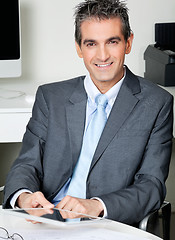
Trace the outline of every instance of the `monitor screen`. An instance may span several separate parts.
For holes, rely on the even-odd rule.
[[[0,76],[1,78],[6,77],[17,77],[21,75],[21,63],[20,42],[20,15],[19,4],[19,0],[1,0],[0,3]]]

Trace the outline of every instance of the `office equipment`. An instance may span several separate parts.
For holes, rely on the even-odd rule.
[[[0,41],[0,78],[13,77],[17,77],[21,75],[21,49],[20,18],[20,0],[1,0],[0,3],[0,36],[1,34]]]
[[[175,86],[175,52],[174,52],[170,50],[161,50],[153,45],[149,45],[144,53],[145,65],[145,72],[144,76],[145,78],[163,86]]]
[[[155,26],[155,43],[156,41],[155,47],[158,48],[165,50],[170,50],[175,51],[175,21],[173,24],[173,22],[171,23],[156,23]]]
[[[144,53],[145,66],[145,70],[144,77],[154,82],[163,86],[175,86],[175,23],[163,23],[161,24],[155,24],[155,39],[156,43],[148,46]]]

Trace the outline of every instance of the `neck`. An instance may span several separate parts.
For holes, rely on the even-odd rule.
[[[95,81],[91,78],[94,84],[102,94],[105,94],[107,92],[117,83],[124,77],[124,71],[123,73],[119,79],[120,80],[112,81]]]
[[[124,73],[125,71],[123,67],[122,69],[118,75],[115,79],[108,80],[104,81],[106,80],[100,80],[102,81],[94,79],[93,76],[90,75],[91,78],[94,84],[102,94],[104,94],[108,91],[117,83],[124,77]]]

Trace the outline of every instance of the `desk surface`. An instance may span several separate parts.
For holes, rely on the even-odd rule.
[[[107,220],[103,220],[98,223],[86,225],[81,225],[81,227],[76,224],[76,226],[56,226],[44,223],[40,224],[33,224],[20,217],[5,214],[1,208],[0,211],[0,227],[6,228],[11,234],[15,232],[19,233],[23,236],[25,240],[36,239],[41,239],[42,234],[42,240],[46,239],[47,240],[52,239],[50,240],[58,239],[63,240],[74,239],[78,240],[79,239],[83,239],[94,240],[99,239],[103,240],[114,239],[112,237],[114,233],[117,235],[123,234],[125,238],[118,238],[127,240],[125,239],[131,240],[129,239],[140,240],[161,240],[161,239],[151,234],[135,228],[130,226],[113,221]],[[94,235],[90,238],[84,238],[85,234],[89,234],[92,230]],[[102,232],[104,233],[102,237],[98,239],[98,237]],[[107,231],[108,235],[105,235],[105,231]],[[99,235],[95,236],[95,234],[96,233]]]
[[[10,84],[3,82],[1,82],[0,85],[0,113],[10,113],[31,112],[35,96],[38,85],[39,84]]]
[[[26,128],[26,126],[31,116],[32,108],[34,101],[36,90],[38,86],[37,84],[27,84],[16,84],[16,85],[12,83],[1,82],[0,89],[0,139],[0,143],[21,142]]]

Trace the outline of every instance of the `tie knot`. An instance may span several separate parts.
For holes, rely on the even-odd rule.
[[[97,96],[95,100],[95,101],[98,107],[100,105],[101,106],[105,108],[106,108],[107,104],[108,104],[108,100],[106,95],[105,94],[101,94]]]

